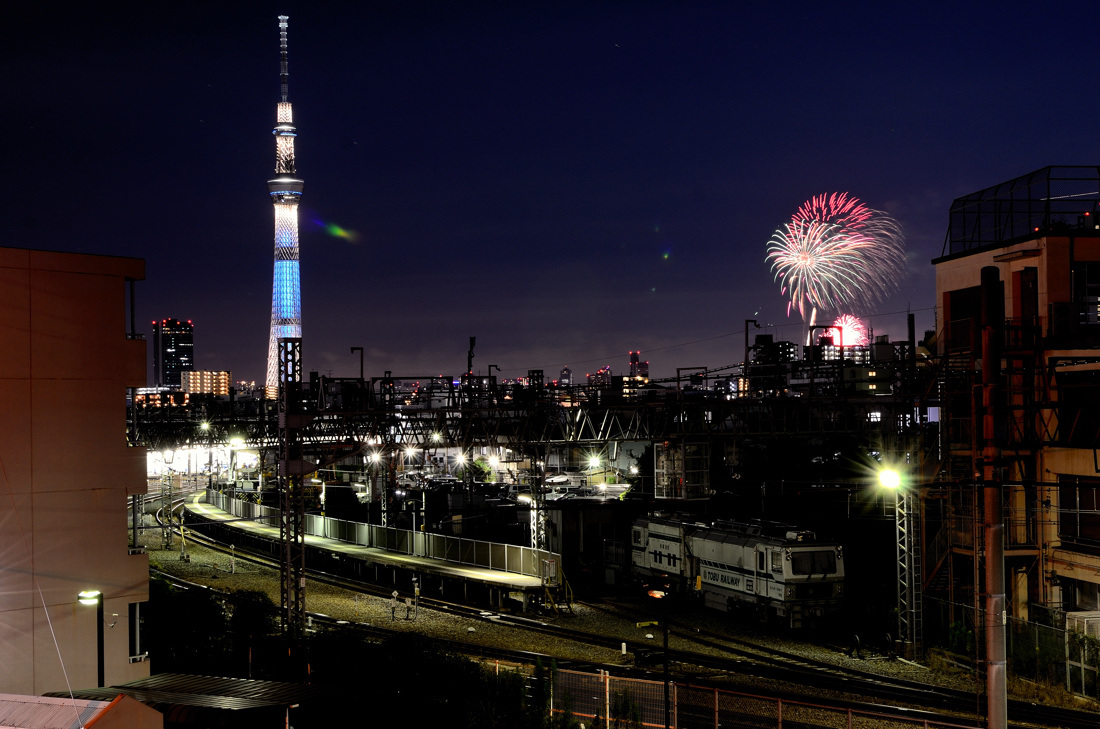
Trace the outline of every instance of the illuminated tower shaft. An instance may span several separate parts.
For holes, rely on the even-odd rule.
[[[298,204],[304,188],[304,181],[297,177],[295,167],[294,140],[296,136],[288,90],[287,39],[287,16],[279,16],[281,69],[281,100],[277,106],[277,122],[273,132],[276,137],[276,156],[275,177],[266,183],[274,205],[275,218],[273,290],[269,344],[265,386],[268,398],[276,397],[279,384],[279,338],[301,338],[301,310],[298,223]]]

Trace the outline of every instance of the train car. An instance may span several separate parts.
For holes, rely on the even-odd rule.
[[[680,589],[692,590],[707,607],[725,611],[741,606],[753,608],[760,618],[778,618],[794,628],[807,626],[839,611],[843,602],[844,571],[842,546],[835,542],[818,540],[814,533],[787,525],[756,522],[747,524],[727,522],[709,525],[664,518],[644,518],[635,522],[632,532],[632,569],[638,579],[648,581],[661,577]]]
[[[640,579],[668,577],[676,587],[694,578],[694,573],[690,572],[691,564],[685,558],[685,534],[691,534],[692,524],[670,519],[644,518],[636,521],[632,529],[632,570],[634,575]]]

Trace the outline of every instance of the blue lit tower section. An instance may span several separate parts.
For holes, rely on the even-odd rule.
[[[275,177],[266,183],[274,205],[275,220],[273,289],[271,323],[266,378],[266,397],[277,397],[279,382],[279,338],[301,338],[301,311],[298,224],[298,204],[304,188],[304,181],[297,177],[295,167],[294,140],[296,136],[288,90],[287,38],[288,16],[279,16],[281,69],[280,73],[281,99],[277,106],[277,122],[273,132],[276,138],[276,158]]]

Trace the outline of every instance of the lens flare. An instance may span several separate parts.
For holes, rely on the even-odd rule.
[[[356,232],[342,227],[334,223],[315,220],[316,225],[322,228],[325,233],[333,237],[345,239],[353,243],[358,242],[360,235]]]

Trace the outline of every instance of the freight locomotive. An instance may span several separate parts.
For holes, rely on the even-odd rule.
[[[781,619],[793,628],[805,627],[838,612],[842,605],[844,582],[843,550],[839,543],[817,539],[813,532],[770,522],[700,524],[671,518],[648,517],[636,520],[632,529],[632,571],[636,578],[650,584],[663,581],[672,589],[687,590],[699,597],[707,607],[728,611],[740,606],[751,607],[761,619]]]

